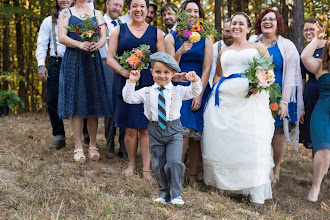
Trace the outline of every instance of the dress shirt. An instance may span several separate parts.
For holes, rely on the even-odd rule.
[[[176,86],[176,100],[175,109],[173,113],[173,120],[180,118],[180,112],[182,104],[182,100],[188,100],[194,98],[199,95],[202,91],[202,86],[200,78],[197,82],[191,82],[190,86],[179,86],[181,85]],[[145,87],[136,91],[135,92],[135,87],[136,83],[128,83],[128,79],[122,91],[124,101],[130,104],[137,104],[144,103],[144,114],[149,120],[147,111],[146,100],[146,96],[145,92],[148,87]],[[160,92],[158,89],[159,85],[156,83],[150,87],[150,109],[152,117],[152,121],[158,121],[158,96]],[[170,118],[172,99],[172,91],[173,85],[171,82],[163,87],[166,87],[163,91],[165,98],[166,112],[166,116],[168,122]]]
[[[171,29],[167,29],[167,33],[171,33],[176,31],[176,28],[177,24],[175,24]]]
[[[102,48],[99,49],[101,57],[101,58],[105,58],[107,57],[108,49],[108,39],[110,39],[111,33],[114,28],[115,27],[113,23],[110,22],[115,21],[117,22],[117,25],[119,25],[119,23],[118,19],[114,20],[110,18],[106,13],[103,18],[106,23],[108,28],[106,28],[106,31],[110,30],[109,31],[109,37],[107,37],[107,40],[105,44]]]
[[[218,54],[218,42],[217,42],[213,44],[213,58],[211,70],[210,69],[209,83],[212,89],[213,83],[213,79],[215,75],[216,67],[217,58]],[[228,46],[223,42],[225,41],[221,40],[221,49],[227,48]]]
[[[54,48],[53,36],[52,31],[52,16],[47,16],[43,21],[40,27],[40,28],[37,40],[37,44],[36,57],[38,64],[38,66],[45,65],[45,62],[47,54],[48,49],[48,45],[49,43],[50,51],[50,56],[56,56]],[[58,26],[56,23],[55,28],[55,33],[56,39],[57,51],[58,57],[63,57],[66,47],[62,44],[59,43],[58,36]]]
[[[126,14],[119,17],[119,19],[123,22],[121,23],[126,23],[130,21],[131,19],[130,13],[127,12]]]

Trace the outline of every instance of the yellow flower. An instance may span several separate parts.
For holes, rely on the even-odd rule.
[[[196,43],[196,42],[200,41],[201,37],[199,33],[197,32],[192,32],[191,36],[189,37],[191,38],[189,38],[192,43]]]

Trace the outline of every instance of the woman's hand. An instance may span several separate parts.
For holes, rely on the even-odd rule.
[[[126,78],[130,78],[130,70],[129,70],[124,69],[120,71],[120,75],[121,75]]]
[[[172,81],[175,82],[182,82],[184,83],[188,82],[186,78],[186,73],[184,72],[180,73],[175,73],[173,77],[172,76]]]
[[[304,115],[302,115],[299,120],[300,125],[301,124],[304,124]]]
[[[278,115],[280,115],[280,119],[283,120],[286,116],[289,117],[288,110],[288,104],[282,101],[281,100],[280,106],[280,110],[278,111]]]
[[[179,49],[179,51],[180,49],[182,54],[183,54],[190,50],[192,47],[193,45],[194,44],[189,41],[191,40],[186,40],[188,41],[185,41]]]
[[[90,50],[88,51],[92,52],[96,51],[100,49],[100,47],[98,43],[99,42],[90,42]]]
[[[83,43],[82,41],[79,45],[79,47],[81,50],[88,51],[89,53],[90,50],[91,42],[85,41]]]
[[[196,111],[200,109],[202,101],[202,94],[196,97],[192,100],[191,110],[194,111]]]
[[[256,88],[251,88],[249,91],[253,94],[257,94],[258,93],[258,89]]]
[[[136,83],[140,78],[140,70],[131,70],[130,72],[129,79],[129,83]]]
[[[317,22],[314,24],[315,28],[315,34],[317,38],[322,40],[324,38],[325,34],[326,27],[326,23],[324,23],[323,28],[320,26],[318,22]]]

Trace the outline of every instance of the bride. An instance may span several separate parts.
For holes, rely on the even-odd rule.
[[[269,105],[269,94],[264,91],[258,94],[255,90],[250,92],[254,93],[248,98],[245,97],[249,91],[249,86],[248,79],[243,74],[248,67],[247,62],[252,61],[253,57],[258,54],[258,49],[268,57],[270,56],[265,46],[260,43],[252,43],[248,42],[249,33],[251,30],[251,24],[248,16],[245,13],[239,12],[232,15],[231,30],[234,40],[233,45],[220,51],[218,55],[216,74],[213,81],[215,84],[204,112],[204,129],[202,142],[204,177],[205,184],[211,185],[223,190],[226,190],[245,195],[250,195],[251,202],[259,204],[264,204],[264,200],[272,198],[271,184],[269,178],[271,169],[274,165],[271,153],[271,143],[274,132],[274,122]]]

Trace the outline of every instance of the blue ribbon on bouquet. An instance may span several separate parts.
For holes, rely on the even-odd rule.
[[[216,87],[215,96],[215,106],[219,106],[219,88],[222,83],[227,79],[241,78],[242,76],[245,77],[247,76],[246,73],[238,73],[236,74],[232,74],[227,77],[222,77],[219,81]],[[210,94],[212,93],[214,86],[215,88],[216,82],[212,87],[211,93]]]

